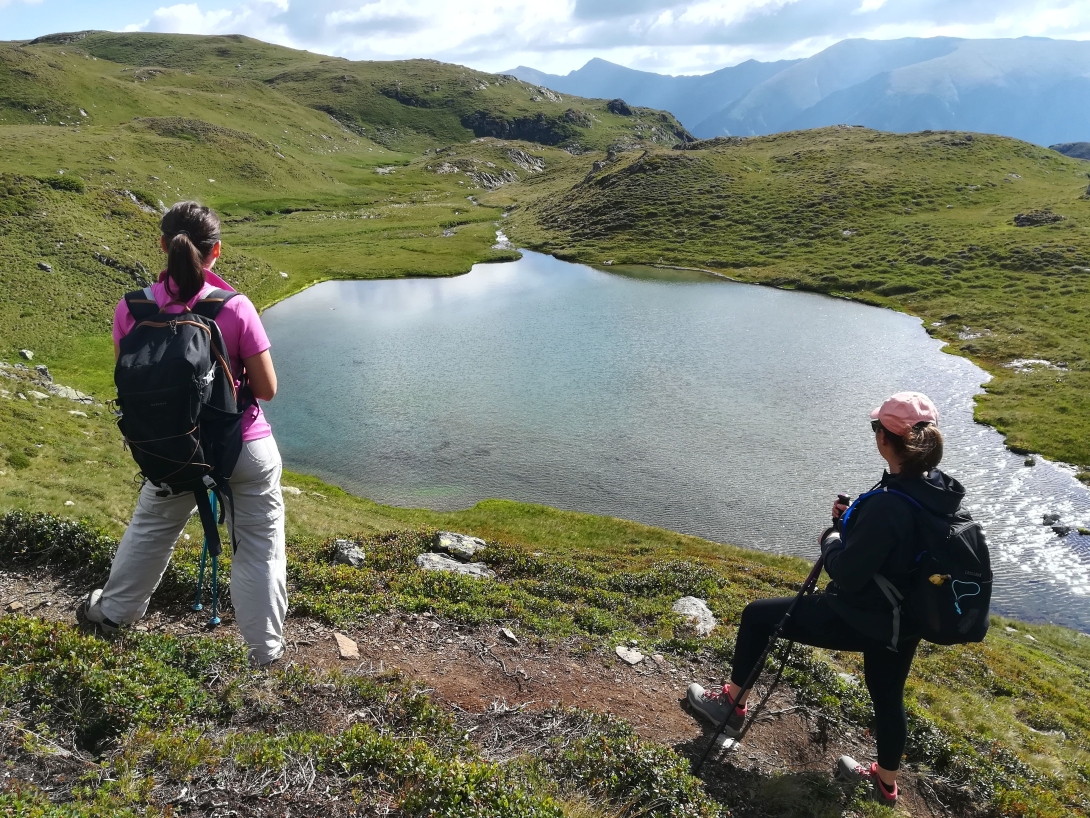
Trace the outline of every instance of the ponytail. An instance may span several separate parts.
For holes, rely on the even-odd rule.
[[[199,293],[205,282],[204,259],[197,247],[185,232],[179,232],[169,239],[167,275],[173,284],[173,295],[176,300],[184,303],[189,301]]]
[[[902,437],[884,430],[896,453],[901,459],[901,471],[911,476],[925,475],[938,466],[943,456],[943,437],[937,426],[929,421],[916,424]]]
[[[194,298],[204,286],[206,262],[220,239],[220,220],[212,210],[195,202],[178,202],[164,214],[161,221],[161,230],[167,246],[167,290],[175,300],[185,303]]]

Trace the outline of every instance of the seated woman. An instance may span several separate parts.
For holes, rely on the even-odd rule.
[[[828,529],[820,538],[825,570],[832,580],[824,592],[803,596],[782,635],[788,640],[836,651],[863,652],[865,683],[873,703],[876,724],[877,762],[865,766],[844,755],[838,762],[838,775],[849,780],[869,779],[877,801],[891,806],[898,799],[897,776],[908,733],[903,690],[919,640],[909,622],[903,622],[881,586],[886,581],[903,594],[910,588],[916,557],[925,547],[914,507],[905,499],[892,494],[878,494],[863,501],[853,511],[844,540],[836,529]],[[930,399],[920,393],[904,392],[892,396],[870,415],[878,452],[889,466],[878,485],[907,494],[928,510],[943,516],[957,511],[965,495],[962,486],[937,468],[943,453],[943,438],[937,427],[938,411]],[[743,609],[729,685],[721,690],[707,690],[695,682],[687,692],[692,709],[719,726],[726,719],[725,735],[737,737],[744,723],[749,690],[741,690],[793,599],[757,600]],[[847,507],[835,502],[832,515],[838,520]]]

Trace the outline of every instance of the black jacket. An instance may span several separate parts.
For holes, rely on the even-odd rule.
[[[875,579],[876,573],[885,578],[904,595],[912,585],[917,556],[926,549],[931,526],[907,500],[892,494],[878,494],[863,501],[855,508],[839,542],[834,538],[826,541],[824,568],[833,581],[825,588],[830,606],[856,630],[892,647],[895,631],[895,609]],[[958,481],[936,469],[922,477],[904,477],[885,473],[879,485],[907,494],[928,510],[938,515],[948,515],[957,511],[964,497],[964,489]],[[899,621],[899,642],[916,637],[911,620]]]

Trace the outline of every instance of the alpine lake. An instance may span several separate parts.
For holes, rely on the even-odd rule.
[[[462,277],[322,282],[263,313],[280,379],[279,397],[266,408],[286,463],[382,503],[450,510],[498,497],[629,519],[710,539],[813,559],[837,492],[860,495],[883,475],[868,417],[872,408],[897,390],[925,391],[939,406],[947,450],[941,467],[967,487],[967,509],[984,524],[997,574],[992,609],[1023,620],[1058,623],[1090,633],[1090,538],[1076,532],[1090,525],[1090,491],[1065,467],[1037,458],[1034,467],[1006,449],[999,433],[972,420],[973,398],[990,376],[968,360],[945,353],[913,317],[840,299],[732,282],[696,272],[639,267],[597,269],[526,251],[520,261],[478,266]],[[1044,521],[1051,514],[1072,531],[1062,536]]]

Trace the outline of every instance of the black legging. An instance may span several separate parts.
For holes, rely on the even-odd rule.
[[[832,650],[863,653],[865,682],[873,703],[876,722],[877,761],[883,769],[898,770],[907,739],[907,721],[904,705],[904,687],[919,640],[913,639],[902,642],[896,652],[855,630],[830,607],[824,594],[816,593],[802,598],[782,634],[784,638],[807,645]],[[757,600],[747,605],[743,612],[737,638],[731,681],[740,687],[745,682],[791,602],[791,598]]]

